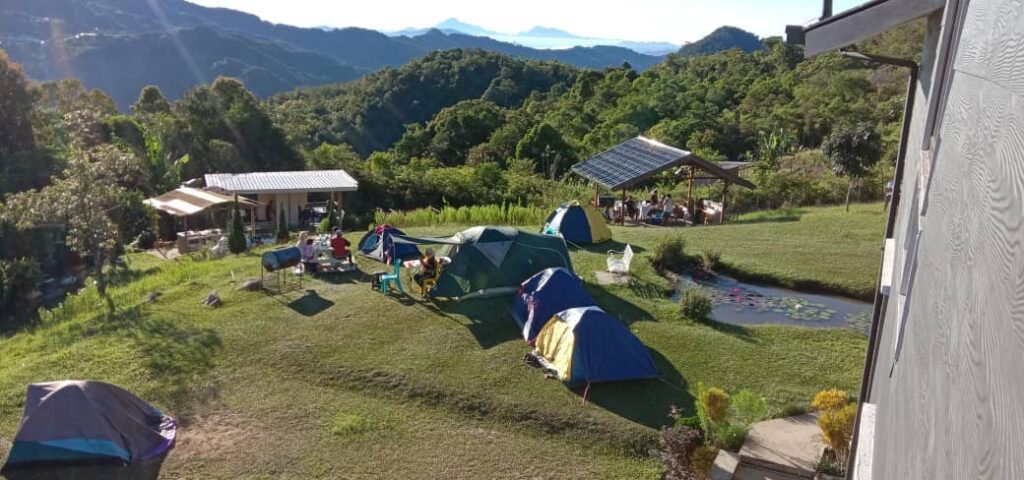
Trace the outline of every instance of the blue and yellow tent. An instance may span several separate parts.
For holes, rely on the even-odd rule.
[[[560,236],[569,242],[577,244],[586,244],[599,243],[612,239],[612,232],[608,227],[603,216],[592,207],[580,205],[578,200],[561,206],[549,215],[541,232],[548,235],[555,235]]]
[[[548,268],[532,276],[523,283],[514,301],[512,315],[518,324],[526,342],[532,345],[540,329],[557,313],[571,308],[593,306],[597,304],[584,288],[581,279],[571,270],[564,268]]]
[[[654,378],[658,376],[658,371],[646,347],[616,319],[596,306],[590,306],[565,310],[553,316],[536,336],[536,353],[543,358],[548,367],[556,371],[559,379],[570,385],[585,383]]]

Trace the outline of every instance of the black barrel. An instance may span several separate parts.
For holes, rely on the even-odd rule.
[[[301,251],[295,246],[267,252],[262,255],[262,264],[264,269],[269,272],[273,272],[300,264],[301,258]]]

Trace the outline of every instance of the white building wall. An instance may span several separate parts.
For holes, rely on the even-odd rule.
[[[951,61],[953,69],[936,149],[922,151],[928,101],[939,101],[937,92],[920,92],[914,114],[895,235],[896,247],[893,286],[885,311],[870,402],[877,404],[874,444],[873,479],[1024,479],[1024,5],[1015,0],[970,0],[960,43]],[[938,18],[932,18],[931,45],[926,44],[924,63],[934,60]]]

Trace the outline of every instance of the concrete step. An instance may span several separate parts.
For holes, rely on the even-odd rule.
[[[825,448],[817,422],[817,414],[806,414],[798,416],[759,422],[753,425],[739,454],[741,467],[748,466],[789,475],[799,478],[813,478],[818,462]]]

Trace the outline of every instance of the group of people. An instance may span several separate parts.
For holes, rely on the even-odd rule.
[[[704,199],[699,199],[691,206],[676,204],[670,195],[659,196],[658,191],[654,190],[646,202],[641,203],[631,195],[627,197],[619,211],[615,211],[610,204],[604,207],[603,214],[608,221],[618,221],[623,219],[622,214],[627,219],[634,221],[642,221],[656,223],[666,222],[670,218],[677,218],[689,223],[698,224],[702,222],[706,203]],[[645,211],[640,207],[649,207]]]
[[[318,255],[315,246],[315,242],[313,238],[309,238],[306,232],[302,232],[299,237],[298,246],[301,252],[303,266],[305,271],[311,273],[316,273],[318,267],[318,263],[317,259]],[[331,254],[332,258],[336,260],[346,260],[350,263],[353,263],[353,256],[349,248],[351,244],[344,236],[343,230],[339,228],[334,231],[330,240]]]

